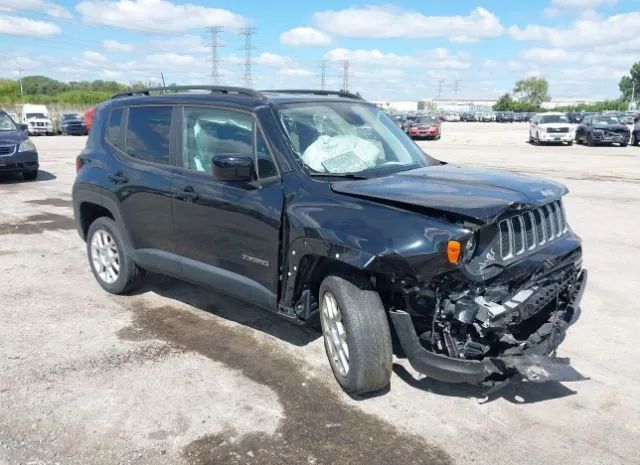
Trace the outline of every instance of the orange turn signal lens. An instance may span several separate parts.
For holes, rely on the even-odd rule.
[[[461,245],[459,241],[448,241],[447,248],[447,255],[449,263],[455,264],[459,262],[461,250]]]

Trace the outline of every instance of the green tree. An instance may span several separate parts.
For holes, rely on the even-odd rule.
[[[549,89],[548,82],[543,78],[532,77],[527,79],[522,79],[516,82],[513,92],[518,96],[520,101],[525,102],[537,107],[546,101],[550,101],[550,97],[548,93]]]
[[[632,101],[632,99],[636,101],[639,100],[638,95],[640,92],[640,62],[636,62],[631,68],[629,74],[622,77],[619,83],[619,87],[622,94],[621,99],[626,102]]]
[[[514,101],[509,93],[507,93],[501,96],[493,107],[493,110],[498,111],[510,111],[513,109],[513,105]]]
[[[68,90],[68,84],[43,76],[27,76],[22,79],[24,94],[34,94],[55,95],[61,92]]]
[[[19,86],[18,82],[14,80],[8,79],[0,79],[0,103],[7,104],[12,104],[16,102],[19,98],[20,93]]]

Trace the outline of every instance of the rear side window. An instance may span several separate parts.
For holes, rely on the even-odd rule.
[[[155,106],[151,107],[129,107],[126,136],[125,141],[125,152],[130,156],[138,159],[161,164],[170,164],[170,133],[172,109],[170,106]]]
[[[105,136],[106,140],[114,146],[119,149],[123,149],[122,119],[123,113],[123,108],[116,108],[111,111],[108,122]]]

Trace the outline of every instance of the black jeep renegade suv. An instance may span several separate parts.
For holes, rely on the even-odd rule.
[[[552,355],[577,317],[587,274],[581,267],[581,242],[568,225],[561,199],[568,189],[553,182],[502,172],[450,165],[427,156],[378,108],[349,93],[318,91],[255,91],[239,88],[202,86],[138,90],[119,94],[98,107],[88,144],[77,160],[77,177],[73,190],[76,226],[86,242],[89,264],[102,288],[118,295],[141,287],[147,271],[164,273],[223,292],[272,311],[296,323],[320,321],[329,362],[337,380],[348,392],[363,393],[384,388],[390,380],[393,347],[420,372],[438,380],[494,386],[515,377],[542,382],[571,368]]]

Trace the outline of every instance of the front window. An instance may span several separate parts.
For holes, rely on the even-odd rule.
[[[15,131],[18,129],[17,128],[11,119],[7,114],[1,113],[0,114],[0,131]]]
[[[614,116],[606,115],[596,115],[598,116],[593,116],[592,123],[594,124],[613,125],[620,124],[619,121],[618,117]]]
[[[540,123],[569,123],[567,116],[563,115],[544,115],[540,117]]]
[[[26,119],[47,119],[47,117],[45,114],[41,113],[27,113],[26,115]]]
[[[433,116],[419,116],[415,121],[416,124],[432,124],[436,123],[436,118]]]
[[[81,114],[74,113],[72,114],[63,114],[61,117],[62,120],[67,120],[82,119],[80,115]]]
[[[279,110],[280,118],[294,150],[299,159],[311,174],[357,174],[364,177],[389,174],[395,172],[426,166],[432,163],[390,118],[375,106],[358,102],[309,102],[305,103],[282,105]]]

